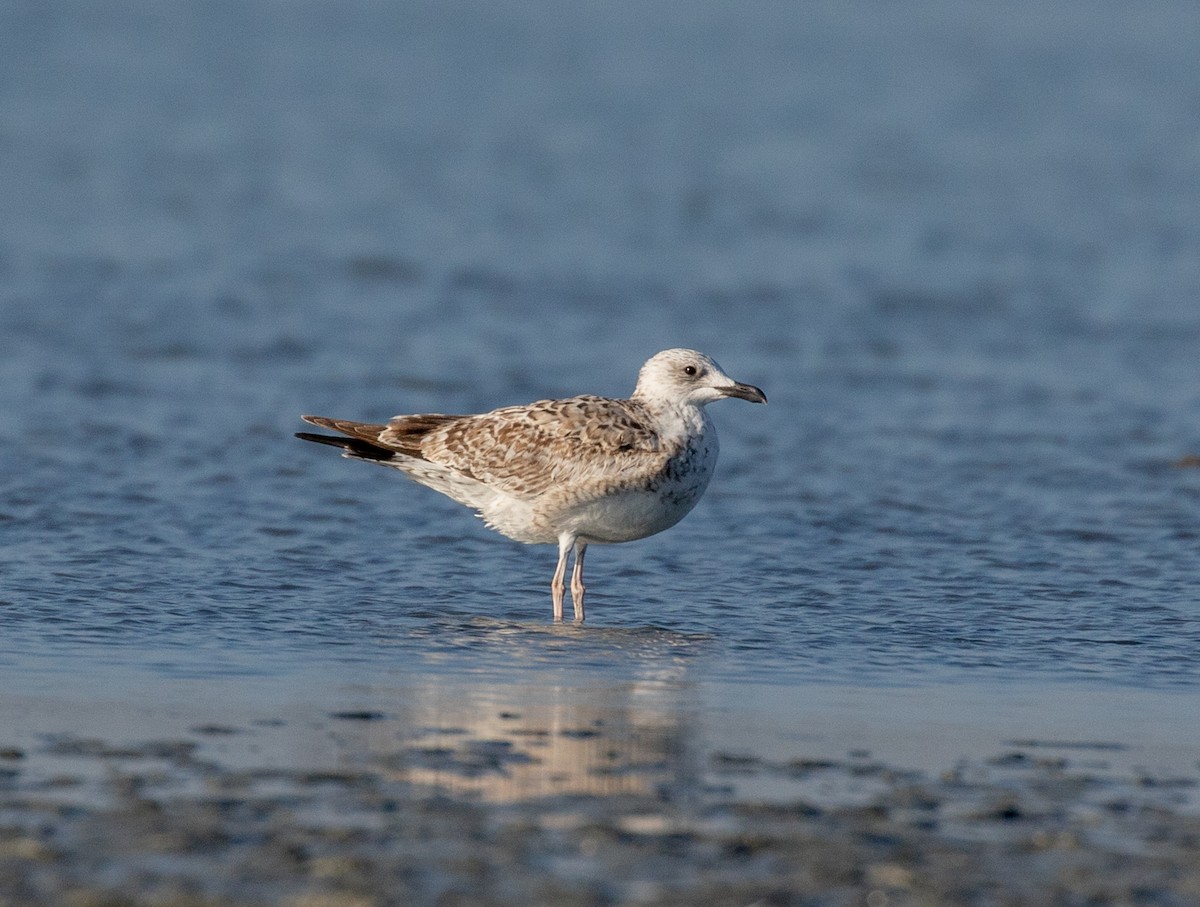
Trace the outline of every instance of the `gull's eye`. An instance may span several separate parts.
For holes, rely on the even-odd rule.
[[[689,377],[694,377],[697,375],[698,371],[697,367],[693,365],[686,365],[683,370],[684,374]]]

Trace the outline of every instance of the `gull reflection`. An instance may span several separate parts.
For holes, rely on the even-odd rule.
[[[447,682],[441,677],[416,685],[371,693],[377,703],[395,702],[377,718],[340,732],[343,752],[382,770],[394,779],[456,795],[474,795],[491,802],[512,802],[564,795],[610,796],[656,794],[676,796],[684,789],[700,785],[700,760],[689,717],[695,710],[687,706],[690,686],[670,681],[648,680],[593,687],[585,684],[544,685],[534,682],[515,684]]]

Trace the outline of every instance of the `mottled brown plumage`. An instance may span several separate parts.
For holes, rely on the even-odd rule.
[[[555,619],[561,619],[563,578],[568,553],[576,550],[572,590],[577,621],[583,618],[582,559],[588,543],[628,541],[654,534],[676,523],[696,504],[708,483],[718,452],[715,432],[702,406],[727,395],[766,403],[760,389],[732,381],[710,358],[691,350],[668,350],[647,361],[631,399],[614,399],[588,395],[503,408],[479,415],[418,414],[397,416],[385,425],[305,415],[306,422],[339,432],[340,437],[299,432],[302,439],[341,447],[347,456],[397,468],[418,481],[476,510],[489,526],[516,540],[529,543],[559,543],[560,557],[553,584]]]

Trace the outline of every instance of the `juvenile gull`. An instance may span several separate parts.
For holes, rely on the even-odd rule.
[[[717,434],[704,405],[727,396],[766,404],[762,389],[730,379],[713,359],[694,350],[670,349],[653,356],[641,369],[631,398],[618,399],[587,395],[502,408],[479,415],[414,414],[396,416],[384,425],[305,415],[303,421],[342,433],[338,436],[301,432],[298,438],[339,447],[345,456],[399,469],[409,477],[475,510],[490,528],[525,544],[558,544],[559,556],[551,585],[554,621],[562,621],[565,571],[569,554],[574,551],[571,592],[576,622],[584,621],[583,560],[588,544],[625,542],[647,537],[673,526],[695,506],[709,483],[718,455]]]

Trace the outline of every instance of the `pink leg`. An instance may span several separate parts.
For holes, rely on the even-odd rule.
[[[587,546],[587,542],[578,539],[575,543],[575,556],[572,573],[571,590],[575,622],[581,624],[584,620],[584,595],[586,590],[582,580],[584,556]]]
[[[563,602],[565,585],[564,581],[568,556],[574,542],[573,538],[565,536],[559,541],[559,557],[556,569],[552,578],[551,587],[553,607],[553,620],[560,623],[563,618]]]

